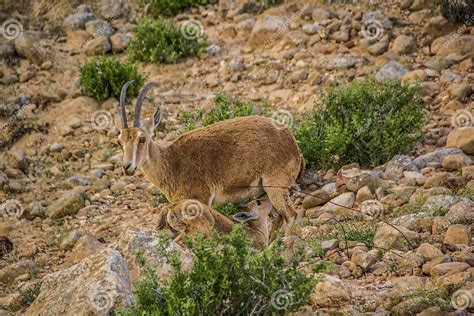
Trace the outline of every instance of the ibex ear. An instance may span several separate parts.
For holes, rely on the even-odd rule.
[[[154,132],[161,120],[161,109],[162,108],[158,107],[151,118],[147,125],[148,133],[149,131],[150,135],[154,135]]]
[[[114,116],[114,121],[115,125],[119,131],[122,131],[124,128],[122,119],[120,115],[121,114],[116,113]]]
[[[252,212],[240,212],[238,213],[233,215],[232,218],[234,220],[238,222],[243,223],[253,220],[254,220],[258,218],[258,216],[256,213]]]

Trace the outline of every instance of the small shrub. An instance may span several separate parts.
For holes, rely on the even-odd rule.
[[[388,82],[380,83],[370,79],[361,81],[353,81],[347,89],[330,88],[323,98],[320,108],[303,120],[295,135],[308,165],[323,168],[332,167],[336,168],[348,163],[356,162],[365,167],[373,167],[385,162],[397,154],[403,154],[412,150],[414,146],[422,137],[423,117],[424,107],[418,87],[409,87],[398,82]]]
[[[206,0],[141,0],[142,4],[149,5],[149,14],[154,17],[165,16],[173,16],[180,12],[181,12],[188,8],[188,7],[201,5],[205,5],[209,2]]]
[[[217,204],[212,206],[213,209],[226,216],[230,216],[235,214],[239,212],[239,208],[238,205],[232,203],[228,203],[226,204]]]
[[[474,2],[471,0],[439,0],[441,8],[441,13],[446,19],[452,23],[457,24],[464,24],[471,27],[474,23]]]
[[[154,271],[149,269],[149,277],[136,285],[137,304],[130,309],[120,313],[124,315],[247,315],[252,313],[261,315],[286,314],[298,309],[308,303],[309,296],[318,279],[305,275],[300,266],[300,262],[309,259],[301,246],[291,258],[284,258],[284,247],[281,238],[263,251],[257,251],[251,247],[251,242],[241,226],[237,226],[229,235],[209,238],[199,237],[187,240],[186,245],[192,249],[195,255],[195,259],[192,270],[187,272],[181,270],[181,264],[176,253],[166,252],[166,244],[170,240],[163,237],[158,250],[168,258],[175,269],[170,279],[166,281],[158,280]],[[320,261],[314,268],[315,272],[327,268]]]
[[[122,62],[113,58],[109,59],[103,58],[105,59],[93,59],[82,66],[80,70],[81,80],[87,94],[89,96],[98,100],[104,100],[112,96],[118,100],[123,84],[130,80],[135,80],[135,83],[130,86],[128,90],[128,95],[132,97],[138,95],[139,90],[144,82],[144,78],[140,75],[138,73],[136,65],[128,62]]]
[[[197,127],[207,126],[217,122],[238,117],[241,117],[253,115],[253,102],[244,102],[237,98],[231,98],[226,92],[222,91],[217,93],[214,100],[215,105],[207,112],[203,109],[198,109],[194,114],[187,111],[182,111],[182,114],[184,122],[184,131],[189,131]]]
[[[135,30],[135,36],[131,42],[128,49],[129,56],[132,60],[139,61],[159,63],[175,63],[181,58],[197,55],[202,52],[206,44],[207,40],[198,36],[185,36],[178,27],[171,22],[165,21],[162,17],[152,21],[146,19],[141,21]],[[200,33],[197,29],[195,33]]]

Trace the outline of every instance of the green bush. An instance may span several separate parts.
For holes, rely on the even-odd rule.
[[[422,130],[424,123],[424,107],[418,87],[411,87],[395,82],[388,82],[380,83],[370,79],[360,81],[353,81],[347,89],[332,88],[323,96],[321,107],[304,119],[295,135],[308,165],[316,167],[339,167],[348,163],[357,162],[365,167],[373,167],[386,162],[396,154],[405,154],[411,151],[422,136]]]
[[[201,5],[205,5],[209,2],[206,0],[141,0],[142,4],[149,5],[149,13],[154,17],[158,17],[162,15],[165,16],[173,16],[189,7],[194,6]]]
[[[188,24],[186,31],[175,25],[171,22],[165,21],[162,17],[152,21],[146,19],[141,21],[135,30],[135,36],[132,40],[128,49],[128,53],[131,60],[148,62],[163,63],[175,63],[181,58],[197,55],[203,51],[206,45],[207,39],[200,36],[200,31],[199,27],[192,24]],[[187,31],[190,34],[186,35]]]
[[[238,205],[232,203],[228,203],[226,204],[216,204],[212,206],[213,209],[226,216],[230,216],[235,214],[239,212],[239,208]]]
[[[449,21],[454,24],[464,24],[467,26],[472,26],[474,23],[474,1],[470,0],[439,0],[441,8],[441,12],[444,17]]]
[[[238,117],[241,117],[253,115],[253,102],[244,102],[237,98],[231,98],[226,92],[222,91],[217,93],[214,100],[215,105],[207,112],[203,109],[199,109],[194,113],[186,111],[182,111],[182,113],[184,124],[184,130],[189,131],[197,127],[207,126],[217,122]]]
[[[200,237],[186,241],[186,245],[191,248],[195,255],[195,260],[191,271],[182,271],[178,254],[165,251],[169,240],[163,236],[158,250],[169,259],[174,269],[171,278],[165,281],[159,280],[154,270],[148,268],[149,276],[136,285],[136,304],[130,309],[120,313],[124,315],[248,315],[253,313],[258,315],[285,314],[296,310],[308,303],[310,293],[318,280],[305,274],[300,262],[315,262],[312,267],[315,272],[321,271],[327,268],[325,262],[309,258],[308,251],[303,250],[303,245],[296,250],[290,258],[285,258],[283,254],[285,249],[281,238],[261,252],[251,248],[251,242],[241,226],[237,226],[229,235],[209,238]],[[321,255],[321,248],[313,250],[313,255]]]
[[[113,58],[93,59],[82,66],[80,70],[81,80],[87,94],[89,96],[98,100],[104,100],[112,96],[118,100],[123,84],[130,80],[135,80],[135,83],[130,86],[127,92],[129,96],[136,96],[144,82],[144,78],[138,74],[137,66],[128,62],[123,62]]]

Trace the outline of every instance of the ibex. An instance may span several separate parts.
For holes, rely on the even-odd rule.
[[[288,236],[297,213],[289,203],[289,190],[305,167],[301,152],[294,137],[288,128],[268,118],[257,116],[250,116],[223,121],[185,133],[170,143],[158,143],[153,140],[154,132],[161,120],[161,111],[159,106],[146,126],[140,126],[140,115],[143,102],[147,91],[157,84],[149,82],[138,95],[135,109],[133,127],[128,127],[125,105],[127,87],[134,81],[129,81],[122,87],[120,99],[120,109],[115,118],[116,125],[120,132],[118,137],[123,150],[123,169],[125,174],[132,176],[138,167],[152,183],[158,187],[171,203],[187,199],[194,199],[204,203],[236,203],[259,196],[266,193],[276,211],[280,213],[283,219],[283,230]]]
[[[159,228],[163,228],[167,227],[178,233],[174,240],[178,242],[185,236],[199,233],[209,237],[213,230],[223,234],[228,234],[236,223],[241,223],[249,236],[253,241],[253,246],[257,248],[261,248],[268,245],[270,241],[270,233],[272,226],[272,222],[269,216],[272,206],[269,200],[262,199],[258,199],[249,203],[246,207],[249,211],[241,212],[231,216],[232,220],[213,209],[196,200],[185,200],[167,205],[162,210],[160,216]]]

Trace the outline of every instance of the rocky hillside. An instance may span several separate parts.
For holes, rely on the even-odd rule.
[[[292,194],[292,202],[303,217],[296,224],[293,235],[285,241],[318,239],[325,253],[324,260],[334,264],[312,291],[309,303],[298,314],[311,315],[317,312],[330,312],[414,315],[467,315],[474,310],[474,246],[472,236],[474,217],[474,35],[473,23],[451,24],[441,14],[439,6],[430,0],[362,1],[290,1],[246,13],[246,1],[211,1],[207,5],[192,7],[169,19],[179,24],[193,23],[190,36],[207,36],[206,50],[195,57],[183,58],[172,64],[138,62],[138,72],[149,81],[159,82],[143,105],[143,117],[149,117],[159,103],[165,111],[157,138],[175,140],[184,126],[183,112],[212,107],[215,94],[221,90],[288,116],[284,119],[297,125],[315,109],[324,91],[334,84],[344,85],[358,78],[373,77],[378,81],[393,79],[408,84],[419,84],[426,109],[425,137],[409,155],[397,155],[384,164],[371,169],[352,163],[339,169],[319,170],[308,167]],[[122,175],[122,154],[113,117],[119,101],[112,97],[100,102],[88,96],[80,78],[80,67],[95,56],[114,56],[123,61],[140,19],[152,10],[136,1],[5,0],[1,3],[0,76],[0,315],[105,315],[135,302],[133,282],[144,276],[134,256],[140,251],[163,279],[170,278],[171,265],[156,251],[159,210],[164,202],[158,191],[139,171],[132,177]],[[172,243],[186,266],[192,266],[193,255],[179,244]]]

